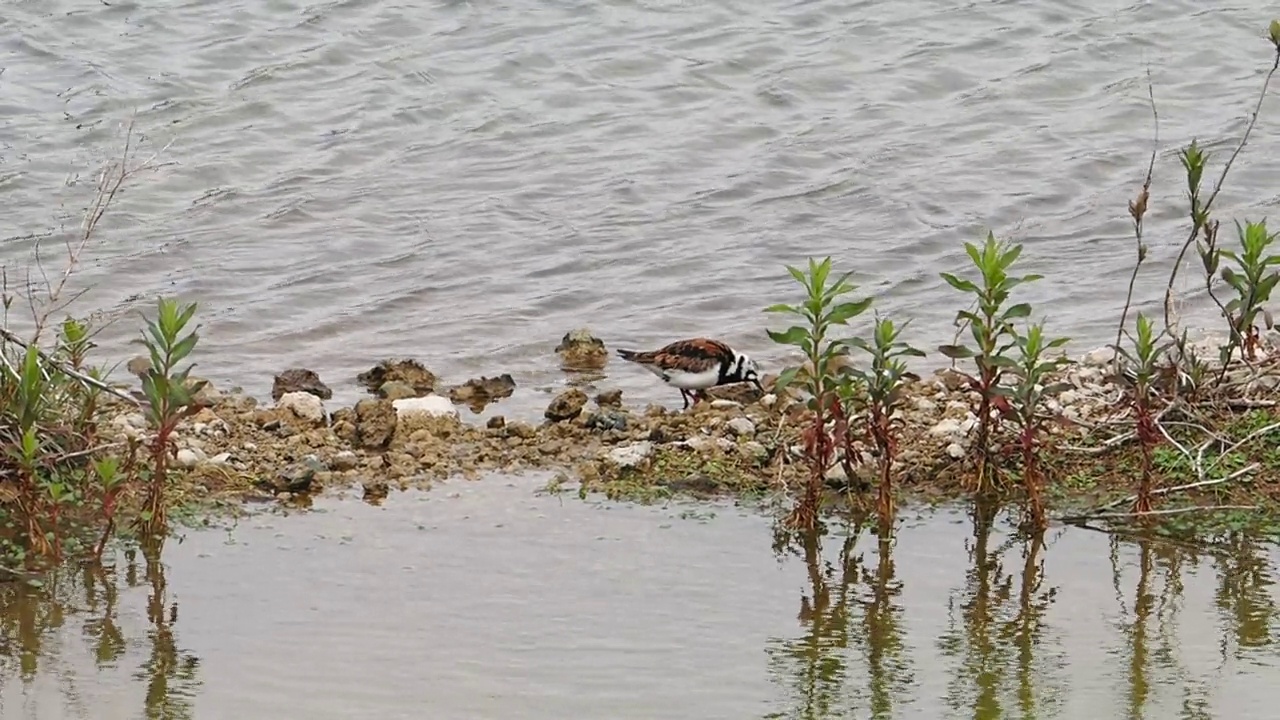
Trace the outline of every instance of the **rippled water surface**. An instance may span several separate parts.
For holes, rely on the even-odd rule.
[[[963,268],[962,241],[978,239],[987,229],[1028,242],[1027,268],[1050,275],[1028,294],[1083,345],[1108,339],[1133,253],[1125,207],[1140,183],[1153,137],[1145,74],[1149,66],[1160,107],[1161,149],[1151,220],[1152,269],[1139,283],[1140,296],[1156,299],[1180,239],[1183,189],[1174,150],[1195,135],[1222,158],[1242,131],[1270,57],[1262,33],[1276,6],[1253,0],[1228,5],[1168,0],[782,2],[626,0],[396,3],[387,0],[170,2],[11,0],[0,15],[0,184],[8,226],[0,253],[16,272],[31,256],[32,236],[74,222],[89,190],[86,175],[119,143],[121,122],[136,108],[138,129],[170,165],[131,182],[74,285],[94,287],[83,306],[117,311],[144,306],[155,293],[176,293],[205,306],[204,374],[265,394],[272,373],[297,363],[317,369],[346,399],[354,394],[353,375],[383,355],[417,355],[454,383],[480,372],[512,372],[523,388],[560,383],[550,350],[567,329],[588,324],[613,345],[643,347],[694,334],[718,335],[770,362],[782,358],[764,335],[762,308],[794,292],[781,264],[829,252],[890,310],[916,318],[913,339],[930,346],[947,340],[957,300],[936,274]],[[1279,108],[1273,98],[1218,207],[1257,218],[1274,209],[1280,160]],[[615,367],[611,381],[645,400],[670,398],[642,371]],[[115,350],[136,324],[129,320],[105,338]]]
[[[1273,551],[1241,542],[1213,554],[1155,542],[1127,542],[1084,530],[1055,531],[1040,548],[1012,538],[1004,521],[947,513],[906,518],[895,543],[884,547],[866,533],[837,528],[820,543],[774,557],[768,521],[730,507],[602,505],[533,494],[530,480],[447,483],[427,494],[396,494],[380,509],[352,501],[325,500],[319,513],[289,518],[261,516],[230,531],[194,532],[166,547],[163,564],[125,557],[105,574],[69,571],[40,588],[0,585],[0,718],[465,718],[1069,718],[1263,718],[1280,701]]]

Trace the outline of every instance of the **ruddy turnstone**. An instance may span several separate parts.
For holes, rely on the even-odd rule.
[[[659,349],[642,352],[618,349],[617,353],[622,359],[639,364],[652,372],[668,384],[679,389],[684,400],[684,409],[689,407],[689,398],[705,397],[705,390],[715,386],[749,381],[762,391],[757,364],[747,356],[737,352],[721,341],[705,338],[693,338],[673,342]]]

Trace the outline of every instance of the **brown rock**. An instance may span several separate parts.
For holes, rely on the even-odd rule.
[[[395,410],[390,400],[365,399],[358,402],[355,407],[355,437],[357,444],[364,447],[377,449],[387,447],[396,430],[397,418]]]
[[[391,401],[399,399],[420,397],[418,391],[412,386],[407,383],[399,381],[389,381],[381,385],[377,390],[378,396]]]
[[[405,383],[414,389],[418,396],[424,396],[434,391],[437,381],[436,376],[416,360],[405,359],[401,360],[385,360],[369,370],[358,375],[357,380],[368,388],[370,392],[377,392],[385,383],[395,381]]]
[[[292,392],[306,392],[325,400],[332,399],[332,390],[321,381],[317,373],[305,368],[290,368],[275,376],[271,396],[274,401],[278,401],[284,394]]]
[[[585,393],[577,388],[572,388],[561,393],[555,397],[544,412],[545,417],[554,422],[559,422],[573,419],[580,414],[588,399]]]
[[[713,399],[731,400],[746,405],[753,403],[762,397],[763,393],[750,383],[737,383],[710,388],[706,393]]]
[[[510,437],[522,439],[531,439],[535,437],[537,433],[536,429],[527,423],[521,422],[518,422],[507,425],[507,431]]]
[[[554,350],[560,355],[562,368],[568,370],[595,370],[603,368],[607,364],[608,356],[606,345],[586,328],[582,328],[566,333]]]
[[[480,413],[487,404],[512,395],[516,385],[510,374],[505,373],[500,376],[491,378],[485,376],[469,380],[462,385],[452,388],[449,392],[450,400],[457,404],[466,404],[474,413]]]
[[[506,423],[504,417],[500,415],[489,418],[487,422],[487,427],[490,429],[500,429],[504,428]]]
[[[613,389],[598,393],[595,399],[596,405],[602,408],[609,407],[620,407],[622,403],[622,389]]]

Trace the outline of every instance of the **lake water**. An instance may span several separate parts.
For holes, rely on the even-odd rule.
[[[387,0],[170,2],[40,0],[8,3],[0,21],[0,187],[8,222],[0,257],[20,282],[36,235],[52,231],[42,257],[57,261],[60,223],[74,227],[96,164],[119,146],[121,124],[135,108],[145,153],[168,146],[159,160],[174,163],[130,182],[71,287],[92,287],[78,308],[119,313],[148,307],[157,292],[203,303],[202,374],[266,395],[273,373],[293,364],[317,368],[346,403],[357,396],[353,375],[385,355],[419,356],[451,382],[507,371],[525,388],[551,389],[562,381],[550,350],[567,329],[588,324],[612,346],[650,347],[682,336],[713,334],[760,356],[773,371],[783,356],[763,334],[765,306],[795,296],[782,265],[829,252],[888,312],[915,319],[910,339],[928,347],[948,341],[958,300],[936,273],[965,269],[961,243],[994,231],[1027,242],[1026,269],[1050,276],[1027,292],[1082,352],[1110,339],[1134,252],[1125,205],[1139,187],[1153,140],[1145,74],[1150,67],[1160,110],[1161,151],[1150,219],[1151,269],[1139,280],[1139,298],[1157,302],[1183,230],[1184,186],[1174,151],[1195,136],[1222,159],[1243,129],[1270,59],[1264,32],[1276,6],[1255,0],[1225,6],[1181,1],[1074,0],[1069,2],[630,0],[402,3]],[[1280,158],[1280,108],[1273,97],[1218,206],[1222,218],[1274,214]],[[609,383],[644,401],[672,399],[642,370],[615,366]],[[137,322],[130,318],[102,336],[108,357],[122,360]],[[1210,317],[1204,302],[1187,306],[1190,320]],[[541,395],[508,402],[538,406]]]
[[[821,543],[775,557],[768,519],[733,507],[700,505],[657,507],[597,503],[535,494],[536,479],[449,482],[426,494],[393,494],[381,508],[332,498],[317,503],[320,512],[292,517],[259,516],[229,530],[193,532],[166,547],[163,564],[122,557],[105,575],[69,570],[42,588],[0,587],[0,718],[354,718],[995,718],[1262,718],[1280,701],[1273,550],[1240,542],[1211,554],[1161,542],[1124,541],[1081,529],[1053,530],[1040,550],[1012,537],[1005,519],[979,523],[963,512],[905,513],[897,541],[883,549],[871,535],[836,526]]]

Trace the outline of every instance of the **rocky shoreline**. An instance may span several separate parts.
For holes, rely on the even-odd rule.
[[[762,496],[793,486],[803,478],[798,397],[773,391],[776,377],[765,376],[763,394],[747,384],[715,388],[711,399],[685,411],[657,406],[627,407],[620,390],[603,388],[591,398],[580,386],[563,390],[548,403],[540,424],[490,417],[483,425],[462,421],[457,405],[479,410],[512,395],[516,385],[509,375],[477,378],[447,389],[428,368],[414,360],[384,361],[357,378],[371,393],[352,407],[326,408],[332,392],[313,371],[295,367],[276,376],[269,405],[234,389],[222,391],[207,384],[197,397],[203,408],[177,429],[177,457],[185,498],[302,501],[325,489],[359,488],[366,499],[377,502],[391,489],[421,488],[454,475],[473,479],[487,472],[555,471],[560,482],[578,481],[581,491],[639,498],[676,494]],[[904,494],[941,499],[962,497],[967,487],[962,468],[977,421],[975,396],[963,374],[944,368],[907,386],[894,482]],[[1082,462],[1097,462],[1103,450],[1119,447],[1125,421],[1120,389],[1111,374],[1112,351],[1104,348],[1085,354],[1059,373],[1067,388],[1050,399],[1049,408],[1058,421],[1048,425],[1050,452],[1060,459],[1078,455]],[[604,344],[584,329],[567,334],[556,349],[565,372],[598,372],[609,357]],[[141,413],[117,400],[109,426],[118,440],[143,439],[148,431]],[[874,463],[859,464],[851,479],[838,462],[828,477],[831,492],[863,490],[873,485]],[[1113,485],[1105,483],[1106,468],[1074,498],[1076,504],[1124,489],[1131,478],[1112,460]],[[1263,408],[1275,407],[1280,376],[1265,373],[1242,392]],[[1056,479],[1079,470],[1059,466]],[[873,455],[871,447],[855,444],[857,452]],[[1051,494],[1056,477],[1047,478]],[[996,438],[1007,446],[1012,438]]]

